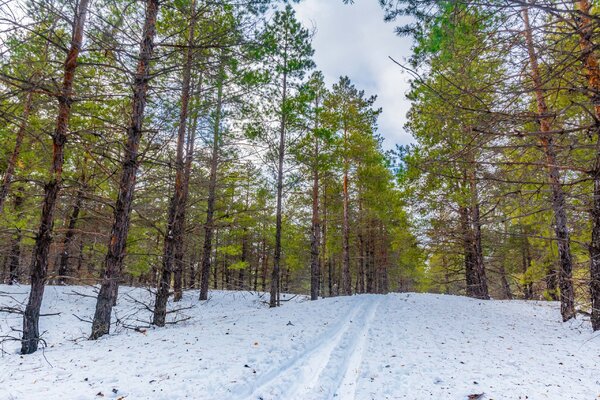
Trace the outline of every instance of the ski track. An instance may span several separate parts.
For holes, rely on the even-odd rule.
[[[355,341],[347,352],[348,359],[346,363],[346,369],[341,380],[338,380],[337,391],[331,391],[329,398],[337,397],[341,399],[354,399],[360,375],[362,363],[367,344],[367,340],[372,322],[377,312],[381,299],[382,298],[378,298],[370,309],[364,324],[362,326],[358,335],[354,336]]]
[[[370,326],[383,297],[374,295],[366,302],[362,302],[355,306],[350,314],[336,323],[334,328],[323,333],[313,344],[308,346],[306,350],[260,376],[253,382],[237,391],[233,391],[237,398],[244,398],[248,400],[286,399],[290,400],[327,399],[339,398],[347,400],[355,398],[355,393]]]

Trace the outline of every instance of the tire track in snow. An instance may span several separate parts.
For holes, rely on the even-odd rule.
[[[266,399],[306,400],[312,398],[324,398],[331,399],[342,389],[353,397],[366,342],[370,322],[373,318],[381,298],[372,296],[368,300],[360,303],[341,323],[336,323],[337,327],[326,332],[303,352],[274,369],[260,376],[251,386],[247,386],[236,393],[239,398],[245,398],[249,400]],[[350,397],[337,397],[346,399]]]

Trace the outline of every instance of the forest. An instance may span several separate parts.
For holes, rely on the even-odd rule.
[[[421,255],[409,224],[393,165],[394,156],[383,151],[377,129],[376,97],[367,94],[343,76],[329,88],[312,60],[311,32],[297,21],[290,4],[273,12],[267,1],[239,3],[190,1],[167,4],[148,2],[145,9],[126,2],[68,1],[21,3],[16,11],[5,4],[2,57],[2,157],[3,180],[1,194],[4,281],[31,284],[31,296],[23,315],[23,354],[36,351],[39,337],[38,319],[45,285],[100,285],[91,338],[97,338],[109,332],[111,311],[120,285],[156,287],[154,325],[164,326],[168,296],[180,299],[184,289],[199,288],[199,300],[206,300],[209,288],[269,291],[271,307],[279,305],[279,292],[310,293],[311,297],[385,292],[409,288]]]
[[[121,290],[147,288],[147,327],[169,326],[187,292],[200,304],[221,291],[265,293],[269,308],[277,308],[298,294],[311,300],[359,294],[423,292],[466,296],[477,299],[557,301],[556,315],[564,324],[579,318],[600,331],[600,122],[599,5],[591,0],[561,2],[552,0],[379,0],[384,20],[414,42],[410,54],[403,58],[391,54],[388,61],[410,80],[408,110],[381,109],[375,93],[368,93],[340,70],[338,80],[329,85],[314,59],[313,38],[319,31],[298,21],[293,2],[262,0],[2,0],[0,4],[0,276],[0,313],[18,316],[23,325],[0,333],[0,341],[17,341],[21,354],[30,354],[47,345],[39,321],[48,317],[41,308],[49,286],[86,287],[94,305],[86,325],[86,339],[96,340],[113,332]],[[407,115],[404,129],[414,140],[408,145],[389,144],[377,127],[380,114]],[[26,300],[13,302],[12,286],[27,290]],[[340,7],[355,7],[352,1],[339,0]]]

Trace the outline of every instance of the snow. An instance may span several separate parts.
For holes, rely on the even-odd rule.
[[[18,355],[19,342],[5,341],[0,359],[0,399],[208,399],[288,400],[335,399],[467,399],[469,395],[484,393],[482,399],[594,399],[600,395],[600,336],[592,333],[589,322],[580,319],[561,324],[557,302],[481,301],[462,297],[427,294],[364,295],[333,298],[311,302],[300,296],[289,299],[278,309],[269,309],[264,302],[266,296],[255,293],[215,291],[207,302],[197,302],[198,292],[186,292],[182,301],[168,306],[181,309],[169,315],[170,320],[182,321],[164,328],[132,329],[146,324],[151,317],[144,304],[151,303],[152,294],[143,289],[121,287],[119,303],[115,310],[120,322],[111,335],[95,342],[86,340],[95,303],[94,294],[94,288],[49,286],[46,290],[42,313],[61,313],[43,317],[41,324],[47,348],[29,356]],[[0,306],[14,306],[26,300],[28,287],[0,286]],[[19,315],[0,314],[0,335],[17,336],[21,322]]]

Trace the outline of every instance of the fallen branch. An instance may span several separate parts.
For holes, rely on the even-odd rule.
[[[87,320],[80,317],[75,314],[71,314],[80,321],[83,322],[91,324],[92,322],[92,320]]]
[[[91,298],[96,299],[97,297],[95,296],[82,293],[78,292],[72,289],[70,293],[67,293],[67,295],[77,295],[83,297]]]

